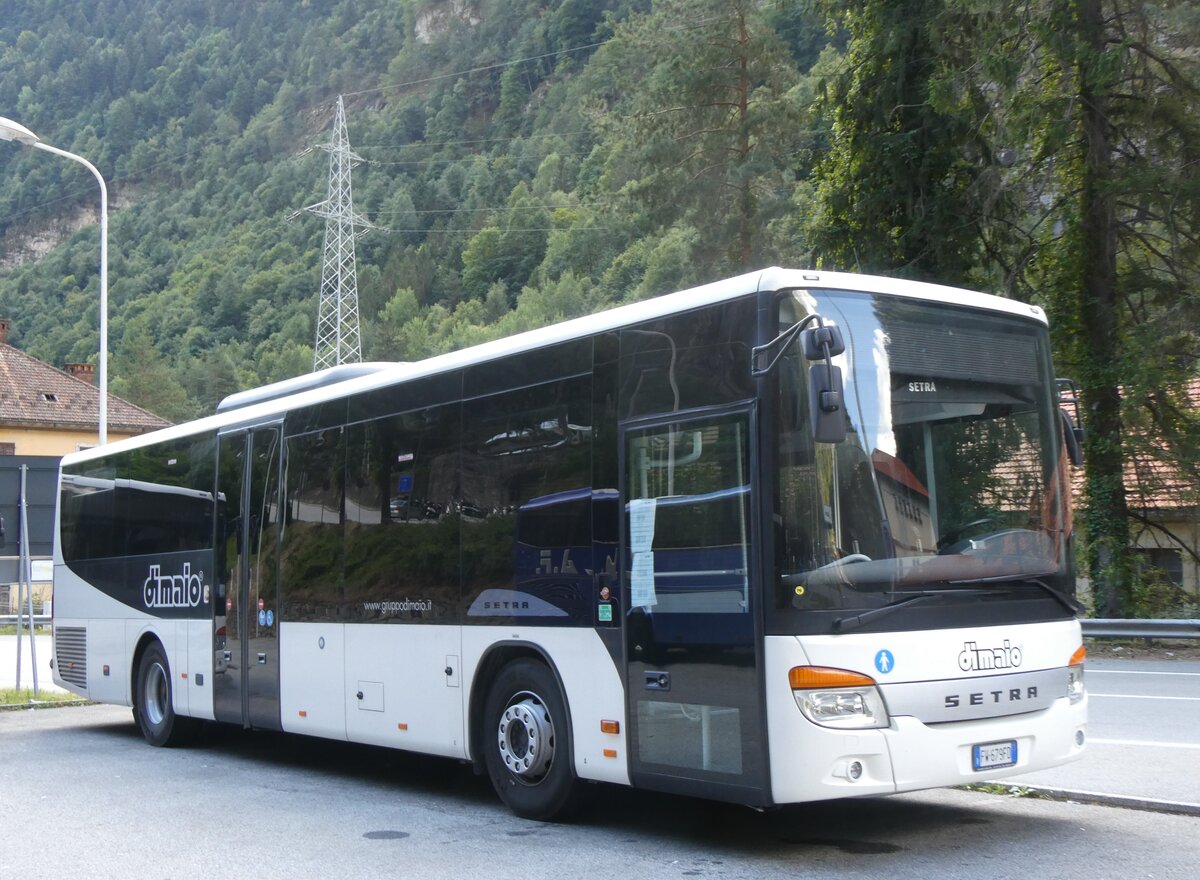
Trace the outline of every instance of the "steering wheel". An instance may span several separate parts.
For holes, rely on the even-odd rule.
[[[939,553],[947,551],[953,545],[958,543],[960,538],[963,534],[984,526],[994,526],[999,524],[998,518],[993,515],[985,515],[958,526],[948,531],[939,538],[937,542]]]
[[[859,553],[853,553],[846,556],[820,566],[813,571],[819,571],[842,566],[854,563],[872,561],[870,557],[865,554]]]

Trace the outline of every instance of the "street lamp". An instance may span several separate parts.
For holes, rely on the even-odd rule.
[[[82,157],[44,143],[31,131],[18,123],[0,116],[0,140],[13,141],[78,162],[87,168],[97,180],[100,190],[100,296],[98,380],[99,390],[99,445],[107,444],[107,339],[108,331],[107,258],[107,189],[104,179],[94,165]]]

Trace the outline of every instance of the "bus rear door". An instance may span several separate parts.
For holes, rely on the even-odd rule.
[[[217,720],[254,728],[281,729],[279,690],[278,611],[277,571],[279,526],[280,425],[230,431],[220,436],[218,459],[217,591],[214,627],[214,712]]]

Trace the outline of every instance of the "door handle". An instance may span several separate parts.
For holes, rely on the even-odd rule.
[[[266,653],[260,651],[257,655],[257,660],[260,665],[266,665]]]
[[[651,690],[668,691],[671,689],[670,684],[670,672],[646,671],[644,675],[645,688]]]

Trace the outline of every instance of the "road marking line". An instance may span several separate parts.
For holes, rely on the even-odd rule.
[[[1096,698],[1146,699],[1158,700],[1189,701],[1200,702],[1200,697],[1167,696],[1145,695],[1117,694],[1113,694],[1093,693],[1089,692],[1089,696]]]
[[[1113,739],[1090,738],[1086,741],[1090,744],[1109,745],[1142,746],[1169,748],[1196,749],[1200,749],[1200,744],[1169,742],[1146,741]]]
[[[1150,675],[1173,676],[1181,676],[1200,677],[1200,672],[1164,672],[1133,670],[1124,670],[1102,669],[1089,665],[1086,667],[1088,675],[1097,674],[1131,674]]]

